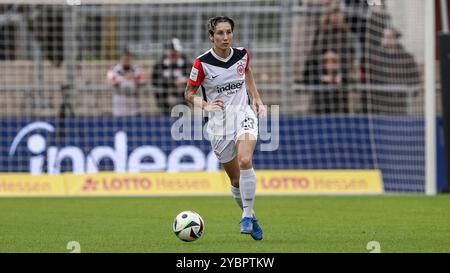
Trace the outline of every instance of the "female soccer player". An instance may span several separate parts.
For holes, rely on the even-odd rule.
[[[244,48],[237,48],[231,47],[233,36],[234,24],[233,20],[225,16],[208,19],[208,28],[209,38],[213,44],[212,48],[195,59],[185,91],[185,99],[196,107],[200,107],[208,112],[208,118],[207,131],[213,150],[222,164],[231,182],[231,191],[236,201],[243,211],[240,226],[240,233],[251,234],[253,239],[260,241],[263,237],[263,232],[255,216],[253,209],[256,187],[256,178],[252,163],[252,158],[258,135],[258,122],[255,112],[261,116],[266,115],[266,109],[257,90],[250,66],[250,57],[248,51]],[[252,99],[252,106],[248,105],[250,101],[245,84],[249,86],[249,92]],[[201,85],[203,99],[195,95]]]

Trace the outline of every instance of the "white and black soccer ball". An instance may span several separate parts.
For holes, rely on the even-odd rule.
[[[204,222],[202,218],[198,213],[191,211],[183,211],[177,215],[173,223],[173,230],[176,236],[183,241],[189,242],[194,241],[201,237],[204,231],[205,227]]]

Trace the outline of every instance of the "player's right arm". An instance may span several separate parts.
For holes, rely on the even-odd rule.
[[[204,72],[203,67],[199,59],[195,59],[190,75],[188,82],[186,87],[184,96],[186,101],[194,105],[194,107],[199,107],[207,111],[219,111],[224,109],[223,101],[219,100],[215,100],[209,103],[204,100],[198,96],[196,96],[196,92],[197,92],[205,77],[205,73]]]
[[[197,89],[198,91],[199,86],[194,86],[189,83],[188,83],[185,90],[185,100],[190,103],[194,105],[194,107],[199,107],[209,112],[220,111],[224,109],[224,106],[223,101],[219,100],[215,100],[210,103],[207,102],[198,96],[196,95]]]

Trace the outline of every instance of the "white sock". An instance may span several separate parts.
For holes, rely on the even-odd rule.
[[[232,184],[231,186],[231,191],[234,198],[236,202],[241,209],[243,209],[243,205],[241,195],[240,188],[236,187],[235,188]]]
[[[255,172],[253,168],[252,168],[248,170],[241,170],[240,173],[240,187],[241,195],[243,206],[243,217],[253,217],[253,208],[255,196],[256,188],[256,177]]]
[[[236,187],[235,188],[232,184],[231,186],[231,191],[236,202],[241,209],[242,211],[243,209],[243,205],[241,195],[240,188]],[[252,214],[254,217],[254,210],[252,210]]]

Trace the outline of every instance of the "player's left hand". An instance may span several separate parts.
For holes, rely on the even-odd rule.
[[[265,106],[262,102],[261,100],[258,100],[253,102],[253,106],[255,110],[259,117],[265,117],[267,114],[267,110]]]

